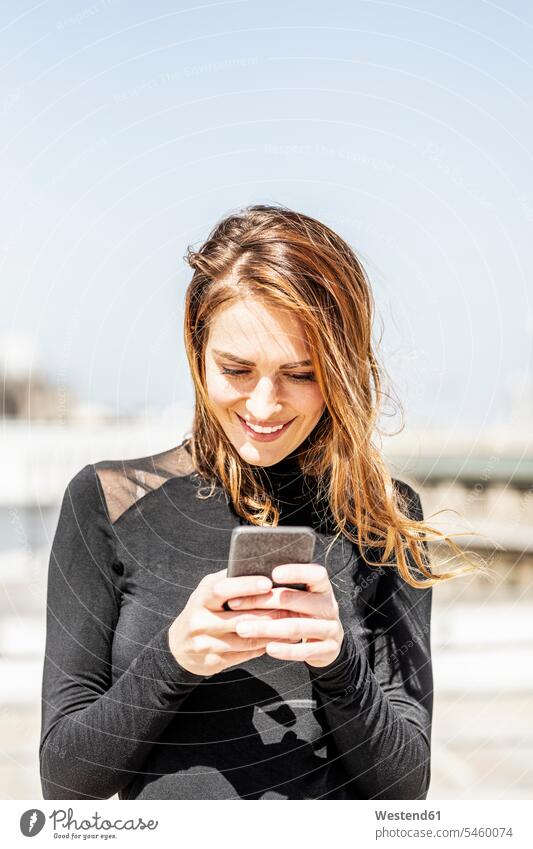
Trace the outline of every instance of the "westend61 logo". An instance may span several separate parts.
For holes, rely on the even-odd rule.
[[[55,838],[84,839],[88,837],[99,838],[106,840],[118,837],[117,832],[143,830],[155,830],[158,826],[158,820],[150,820],[144,821],[142,817],[112,820],[102,817],[96,812],[90,818],[76,819],[73,814],[73,809],[55,809],[48,817],[51,821]],[[45,814],[40,809],[29,809],[23,813],[20,819],[20,828],[23,835],[27,837],[35,836],[42,830],[46,820]]]

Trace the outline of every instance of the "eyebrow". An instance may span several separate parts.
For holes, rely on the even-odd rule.
[[[213,349],[213,353],[243,365],[251,366],[255,366],[255,363],[239,357],[233,354],[215,349]],[[285,369],[291,369],[299,367],[312,365],[312,361],[309,359],[284,364],[279,367]]]

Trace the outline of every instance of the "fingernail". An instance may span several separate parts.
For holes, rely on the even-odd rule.
[[[234,599],[229,602],[230,607],[237,607],[241,605],[242,604],[242,600],[240,599]]]
[[[265,578],[263,579],[258,580],[257,585],[260,590],[266,589],[270,589],[271,584],[270,580],[269,580]]]
[[[237,633],[242,636],[248,636],[253,635],[254,631],[255,631],[254,626],[248,623],[239,623],[236,627]]]

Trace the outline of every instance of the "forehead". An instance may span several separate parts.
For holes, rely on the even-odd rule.
[[[304,327],[296,312],[271,306],[255,299],[243,299],[222,308],[216,313],[211,322],[207,347],[221,349],[251,360],[261,357],[271,359],[284,358],[288,361],[303,359],[309,353]]]

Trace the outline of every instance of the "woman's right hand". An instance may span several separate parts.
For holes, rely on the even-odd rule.
[[[265,646],[272,638],[242,638],[235,631],[237,622],[257,617],[274,619],[292,615],[289,611],[275,610],[251,610],[244,612],[223,609],[224,602],[237,597],[267,593],[272,589],[272,580],[263,576],[226,577],[227,569],[205,575],[190,596],[185,607],[169,627],[169,643],[173,656],[182,667],[198,675],[210,676],[227,668],[244,662],[265,653]]]

